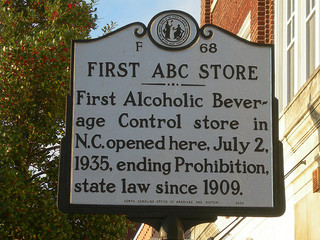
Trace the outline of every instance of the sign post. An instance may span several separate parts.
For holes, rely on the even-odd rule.
[[[252,43],[239,38],[213,25],[205,25],[200,30],[192,15],[179,11],[165,11],[156,15],[146,28],[142,23],[133,23],[98,39],[73,41],[71,93],[68,99],[67,120],[67,133],[62,143],[58,206],[64,212],[87,213],[125,213],[129,218],[157,225],[169,216],[174,216],[186,226],[190,227],[195,223],[215,220],[217,215],[230,216],[280,216],[284,210],[282,152],[278,137],[277,101],[274,94],[273,46]]]

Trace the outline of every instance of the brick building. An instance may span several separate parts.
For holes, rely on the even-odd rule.
[[[201,16],[200,22],[201,26],[208,24],[213,24],[221,27],[235,34],[239,34],[245,38],[258,43],[273,43],[274,35],[274,0],[227,0],[223,1],[215,0],[201,0]]]
[[[214,223],[208,223],[196,226],[191,231],[189,239],[217,240],[222,239],[230,240],[235,239],[247,240],[262,239],[285,239],[314,240],[319,239],[320,233],[319,227],[320,223],[319,165],[320,159],[319,151],[320,141],[320,40],[320,2],[315,0],[206,0],[201,0],[201,25],[214,24],[250,41],[261,43],[275,43],[275,64],[276,96],[279,100],[279,124],[280,128],[279,137],[283,144],[284,152],[284,162],[286,201],[286,211],[283,216],[276,218],[237,218],[233,217],[229,218],[221,217]]]
[[[286,202],[286,211],[283,216],[275,218],[229,217],[220,216],[215,223],[207,223],[196,226],[189,230],[186,236],[187,240],[253,240],[276,239],[315,240],[319,239],[320,233],[320,169],[320,80],[320,1],[316,0],[200,0],[201,8],[200,25],[213,24],[225,29],[249,41],[260,43],[275,44],[275,68],[276,96],[279,101],[279,139],[283,143]]]
[[[157,240],[159,238],[159,234],[155,229],[150,226],[146,224],[141,224],[135,236],[134,240]]]

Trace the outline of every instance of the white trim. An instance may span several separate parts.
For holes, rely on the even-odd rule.
[[[246,17],[237,35],[240,37],[241,37],[247,40],[250,40],[250,35],[251,37],[250,30],[251,14],[251,10]]]
[[[213,1],[210,8],[210,12],[212,13],[216,5],[218,0],[213,0]]]
[[[316,1],[315,4],[315,24],[316,22],[315,31],[315,37],[316,41],[315,48],[316,55],[315,62],[315,66],[316,70],[317,68],[320,64],[320,23],[319,25],[320,17],[320,5],[319,1]]]
[[[137,240],[138,237],[145,224],[143,223],[142,223],[139,228],[138,231],[137,231],[135,236],[134,236],[133,240]]]

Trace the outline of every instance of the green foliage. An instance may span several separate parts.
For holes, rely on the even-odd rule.
[[[91,30],[96,28],[97,15],[95,15],[94,2],[88,3],[82,0],[0,0],[0,148],[0,239],[121,239],[126,235],[127,229],[132,226],[124,216],[93,215],[69,215],[61,213],[56,206],[58,169],[60,140],[64,133],[65,103],[66,95],[69,91],[71,39],[87,39]]]
[[[106,34],[112,31],[113,29],[114,31],[114,29],[117,25],[117,23],[112,21],[110,22],[112,23],[108,24],[101,29],[104,35],[105,34]]]

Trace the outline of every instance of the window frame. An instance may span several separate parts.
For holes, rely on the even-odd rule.
[[[286,47],[287,45],[286,54],[286,64],[287,68],[286,87],[287,91],[286,92],[286,104],[288,104],[293,97],[296,91],[295,77],[296,75],[295,70],[296,58],[295,54],[296,52],[295,48],[296,36],[296,10],[295,1],[293,0],[287,0],[286,3],[286,34],[287,42]]]
[[[319,66],[320,64],[320,1],[317,0],[298,1],[294,0],[288,0],[284,1],[279,1],[275,2],[275,31],[276,35],[275,39],[276,49],[276,86],[277,96],[279,100],[279,110],[284,111],[288,105],[292,101],[299,90],[305,83]],[[307,23],[314,18],[314,46],[311,46],[312,50],[314,47],[314,54],[307,53],[309,48],[308,43],[308,36]],[[314,57],[314,67],[312,66],[311,70],[307,69],[309,63],[307,58],[311,56]],[[314,1],[315,5],[311,5],[310,12],[306,3],[309,3]]]
[[[305,20],[306,36],[306,78],[308,79],[312,74],[316,68],[316,44],[317,40],[316,33],[317,24],[316,19],[316,1],[314,0],[306,0],[306,16]],[[309,24],[312,23],[313,21],[313,32],[309,32]],[[313,57],[311,54],[311,49],[314,48]],[[312,36],[313,43],[309,44]]]

